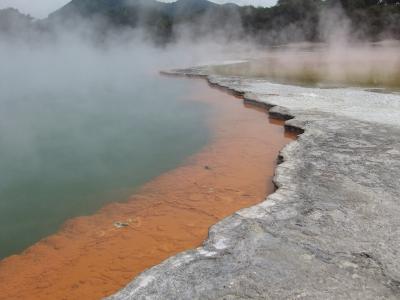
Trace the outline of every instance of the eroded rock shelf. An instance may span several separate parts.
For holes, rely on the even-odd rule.
[[[398,248],[400,241],[400,96],[392,94],[379,94],[356,89],[323,89],[287,86],[247,78],[210,75],[207,67],[170,72],[175,75],[204,76],[213,85],[230,89],[250,100],[272,108],[270,112],[276,117],[287,119],[286,125],[304,132],[297,141],[290,143],[281,153],[281,163],[277,168],[274,181],[278,189],[261,204],[239,211],[211,228],[208,239],[201,248],[182,253],[143,273],[124,289],[109,299],[400,299],[400,258]]]

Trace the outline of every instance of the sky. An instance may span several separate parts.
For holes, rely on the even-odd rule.
[[[13,7],[18,9],[22,12],[30,15],[36,18],[45,18],[50,13],[54,11],[69,2],[71,0],[0,0],[0,8]],[[276,4],[277,0],[212,0],[213,2],[222,3],[230,2],[232,3],[236,3],[240,5],[244,5],[248,4],[256,6],[271,6]],[[175,2],[172,0],[162,0],[165,2]]]

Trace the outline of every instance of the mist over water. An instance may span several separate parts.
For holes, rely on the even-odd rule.
[[[347,22],[341,11],[328,11],[320,20],[319,32],[323,37],[324,44],[318,44],[277,47],[275,42],[268,47],[255,43],[251,38],[235,39],[238,33],[243,32],[237,15],[226,21],[225,28],[215,28],[212,36],[197,34],[191,39],[192,31],[210,23],[207,13],[190,27],[178,25],[175,43],[155,45],[143,30],[112,27],[102,19],[86,20],[74,19],[58,24],[48,32],[42,28],[39,33],[29,28],[1,37],[0,42],[0,258],[19,252],[40,239],[58,230],[63,222],[72,217],[93,213],[107,202],[125,200],[140,185],[163,172],[176,166],[207,143],[210,133],[207,121],[213,109],[203,104],[190,100],[195,83],[174,79],[159,77],[158,72],[164,69],[185,67],[229,59],[259,58],[248,63],[212,68],[213,72],[225,75],[241,75],[294,84],[319,85],[343,85],[400,88],[400,60],[398,43],[364,43],[353,41],[346,27]],[[298,41],[305,34],[291,27],[281,33],[290,40]]]
[[[186,157],[197,151],[206,143],[209,136],[208,118],[212,112],[208,106],[190,99],[193,86],[186,81],[160,77],[157,71],[173,62],[166,52],[143,46],[128,46],[103,49],[69,41],[64,43],[49,44],[36,47],[8,45],[0,45],[0,246],[0,258],[19,252],[40,239],[58,230],[61,224],[69,218],[93,213],[107,202],[125,200],[140,185],[163,172],[177,166]]]

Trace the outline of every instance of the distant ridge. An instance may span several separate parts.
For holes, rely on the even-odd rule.
[[[218,30],[225,30],[228,37],[232,34],[229,30],[236,35],[240,32],[241,22],[235,22],[236,29],[226,25],[239,13],[240,7],[234,4],[222,5],[206,0],[180,0],[170,3],[161,2],[154,0],[72,0],[64,6],[51,14],[44,22],[50,24],[72,28],[80,24],[75,19],[101,20],[114,27],[120,27],[141,28],[154,40],[158,43],[164,43],[169,41],[173,41],[176,37],[177,28],[182,27],[193,33],[193,37],[201,37],[212,33]],[[103,31],[107,29],[102,28]]]
[[[154,0],[73,0],[64,6],[50,15],[51,17],[68,14],[72,12],[84,15],[106,14],[110,11],[115,10],[133,9],[133,8],[142,10],[145,9],[153,9],[171,16],[181,15],[182,14],[187,13],[191,14],[202,13],[208,10],[217,8],[223,6],[206,0],[179,0],[175,2],[167,3]],[[230,4],[235,6],[235,4]]]
[[[159,2],[155,0],[72,0],[64,6],[51,14],[47,19],[36,22],[34,27],[39,25],[41,32],[50,32],[57,28],[64,28],[68,30],[73,30],[83,24],[87,25],[94,20],[97,36],[120,28],[129,29],[140,28],[147,39],[163,44],[176,41],[184,31],[187,38],[196,39],[212,37],[216,39],[252,41],[261,44],[280,44],[305,41],[314,42],[324,41],[325,37],[323,28],[336,29],[329,22],[329,11],[333,8],[337,11],[342,11],[338,22],[346,22],[349,26],[348,34],[353,40],[368,41],[375,41],[385,39],[400,39],[400,6],[398,0],[370,0],[366,1],[352,0],[279,0],[277,5],[271,8],[247,6],[239,6],[235,4],[218,4],[205,0],[180,0],[170,3]],[[25,16],[14,11],[10,12],[3,12],[0,16],[0,34],[6,32],[10,34],[16,26],[9,25],[15,23],[19,26],[33,24],[33,20],[28,20]],[[13,33],[21,34],[20,30],[16,29]],[[88,21],[81,24],[78,19]]]

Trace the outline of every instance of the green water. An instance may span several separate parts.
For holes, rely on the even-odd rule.
[[[55,66],[38,64],[29,60],[25,64],[9,65],[7,70],[0,70],[0,258],[19,252],[40,239],[58,230],[64,221],[72,217],[91,214],[108,202],[124,200],[140,185],[163,172],[175,167],[205,144],[209,135],[207,120],[212,108],[191,99],[197,82],[160,77],[155,70],[149,70],[143,65],[128,65],[121,59],[116,58],[105,63],[102,57],[102,63],[98,65],[98,60],[72,65],[62,62]]]

